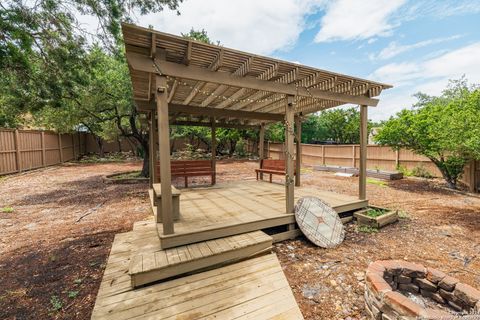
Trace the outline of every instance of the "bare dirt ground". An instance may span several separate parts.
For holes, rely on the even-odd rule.
[[[150,214],[145,185],[104,185],[101,177],[106,174],[137,169],[141,163],[69,164],[2,178],[0,182],[0,209],[10,207],[14,212],[0,212],[0,319],[89,319],[114,234],[131,230],[133,222],[147,218]],[[361,319],[365,317],[363,310],[363,273],[369,262],[379,259],[405,259],[443,270],[476,287],[480,287],[480,197],[456,193],[442,189],[436,180],[405,179],[384,184],[368,184],[368,196],[372,204],[403,210],[403,217],[400,222],[382,229],[377,233],[359,233],[353,225],[347,226],[347,237],[341,246],[328,250],[315,247],[303,238],[277,244],[275,248],[297,300],[306,319]],[[307,168],[302,175],[304,185],[310,185],[326,190],[353,195],[357,193],[357,178],[338,177],[330,173],[313,172]],[[253,169],[258,165],[253,162],[219,162],[217,182],[237,180],[254,179]],[[181,187],[182,181],[175,181]]]

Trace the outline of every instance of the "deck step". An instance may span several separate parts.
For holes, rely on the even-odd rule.
[[[136,287],[184,274],[196,272],[238,261],[267,252],[271,252],[272,242],[272,238],[260,230],[252,232],[236,235],[223,238],[205,241],[163,250],[160,249],[140,252],[131,256],[129,268],[129,272],[132,287]]]

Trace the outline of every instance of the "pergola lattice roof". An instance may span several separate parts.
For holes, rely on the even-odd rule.
[[[207,44],[133,25],[123,24],[122,27],[135,100],[140,110],[149,110],[154,101],[156,74],[167,76],[169,109],[171,114],[209,116],[218,116],[231,119],[282,120],[285,113],[287,95],[295,96],[295,113],[304,115],[348,103],[375,106],[379,101],[373,98],[377,96],[384,90],[392,86],[385,84],[331,72],[289,62],[252,54],[220,46]]]

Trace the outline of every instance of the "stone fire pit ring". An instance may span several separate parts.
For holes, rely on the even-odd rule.
[[[380,260],[371,263],[367,268],[365,280],[365,303],[367,313],[374,319],[390,320],[397,319],[453,319],[455,314],[434,308],[423,307],[406,296],[401,292],[411,292],[432,300],[441,305],[448,306],[452,311],[480,315],[480,291],[436,269],[427,268],[420,264],[399,260]]]

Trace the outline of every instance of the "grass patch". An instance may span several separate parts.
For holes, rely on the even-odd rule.
[[[370,208],[365,213],[367,216],[375,218],[385,214],[387,211],[382,209]]]
[[[401,219],[407,219],[409,218],[409,214],[406,212],[402,210],[399,210],[398,213],[398,217]]]
[[[381,180],[379,180],[371,178],[367,178],[366,181],[367,183],[377,185],[383,187],[387,187],[387,183],[385,181]]]
[[[129,172],[117,175],[110,177],[113,179],[128,179],[141,178],[145,178],[141,176],[141,171],[135,171],[133,172]]]
[[[10,207],[6,206],[8,207],[3,207],[1,210],[2,213],[12,213],[14,212],[14,208],[12,207]]]
[[[367,233],[378,233],[378,228],[373,227],[369,226],[365,226],[364,225],[360,226],[357,226],[357,230],[358,232]]]
[[[61,310],[63,306],[63,304],[61,300],[58,296],[54,295],[52,295],[50,301],[51,307],[51,311],[56,311],[54,312]]]

